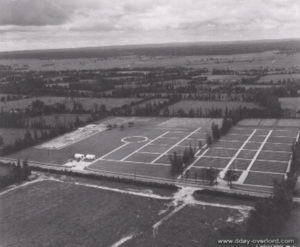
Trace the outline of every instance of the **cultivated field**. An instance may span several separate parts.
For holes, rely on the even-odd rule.
[[[17,139],[23,139],[25,134],[27,131],[27,129],[23,129],[17,128],[19,129],[9,128],[0,128],[0,136],[4,137],[3,138],[4,145],[14,144]],[[41,135],[42,130],[36,130],[36,132],[39,138]],[[30,129],[28,131],[30,132],[33,137],[34,134],[34,130]]]
[[[47,105],[52,105],[58,103],[64,103],[68,109],[72,109],[75,102],[76,103],[81,103],[85,110],[94,110],[97,105],[98,109],[101,105],[105,105],[106,109],[110,110],[111,109],[116,107],[120,107],[124,105],[133,103],[142,100],[137,98],[78,98],[58,97],[35,97],[13,101],[5,102],[0,102],[0,109],[5,111],[9,111],[13,109],[23,109],[29,106],[33,101],[38,100],[42,101]]]
[[[300,82],[300,74],[276,74],[274,75],[268,75],[261,77],[258,81],[258,83],[266,83],[271,82],[276,83],[291,80],[289,81],[296,82]]]
[[[23,247],[36,247],[49,246],[49,242],[53,246],[110,246],[126,235],[151,227],[159,218],[158,212],[164,208],[164,201],[147,198],[130,196],[125,194],[73,185],[56,182],[44,181],[36,184],[32,184],[1,196],[0,232],[1,238],[1,246],[20,246],[21,242]]]
[[[208,55],[178,56],[174,55],[170,56],[157,55],[150,56],[144,55],[138,56],[134,55],[128,56],[112,56],[105,58],[92,58],[70,59],[57,59],[54,63],[52,59],[4,59],[0,59],[0,65],[7,65],[11,66],[15,69],[19,68],[27,70],[36,70],[44,71],[55,70],[59,71],[64,70],[82,70],[107,69],[119,67],[124,68],[167,67],[165,68],[176,67],[184,67],[201,68],[205,67],[210,70],[214,68],[240,70],[268,67],[270,68],[293,67],[298,63],[300,57],[300,53],[292,54],[293,55],[280,54],[276,51],[269,51],[265,52],[239,54],[225,55]]]
[[[162,196],[137,189],[133,190],[119,189],[78,182],[66,182],[59,179],[55,181],[51,180],[46,180],[34,183],[0,194],[1,200],[0,229],[2,247],[14,246],[33,247],[55,246],[87,246],[91,247],[106,246],[117,246],[122,243],[126,246],[215,246],[216,239],[219,235],[218,230],[229,225],[233,222],[243,222],[246,207],[205,203],[199,202],[192,200],[186,201],[178,195],[170,196]]]
[[[279,99],[281,106],[282,109],[289,109],[293,110],[298,111],[300,110],[300,97],[281,97],[283,98],[279,98]]]
[[[235,75],[208,75],[207,77],[208,81],[212,82],[216,82],[227,83],[236,82],[240,80],[241,78],[239,76]]]
[[[146,100],[146,101],[141,103],[136,106],[139,107],[144,107],[148,104],[159,104],[164,103],[168,101],[168,99],[160,98],[153,98],[155,99]]]
[[[77,117],[79,121],[84,122],[90,118],[90,115],[88,114],[52,114],[54,115],[49,115],[36,117],[28,118],[26,119],[27,125],[28,126],[37,122],[42,122],[46,124],[48,126],[53,126],[51,127],[58,125],[67,126],[70,124],[75,124]]]
[[[168,107],[171,113],[173,111],[177,112],[182,109],[185,113],[189,113],[191,109],[194,109],[195,111],[200,108],[201,108],[204,115],[206,111],[209,111],[217,109],[221,109],[225,111],[227,107],[228,110],[235,109],[239,109],[240,107],[244,107],[252,109],[253,108],[261,108],[261,107],[253,103],[245,102],[235,102],[211,101],[206,101],[188,100],[184,100]]]

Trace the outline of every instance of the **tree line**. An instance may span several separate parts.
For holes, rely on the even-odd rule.
[[[0,167],[7,170],[4,174],[0,174],[0,188],[1,188],[5,187],[14,183],[19,183],[23,181],[28,179],[28,178],[31,174],[31,169],[28,164],[26,160],[21,162],[18,159],[17,163],[6,163],[0,162]]]

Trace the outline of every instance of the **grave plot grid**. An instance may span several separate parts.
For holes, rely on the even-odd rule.
[[[211,167],[220,170],[223,178],[228,169],[232,169],[240,172],[241,176],[238,182],[242,184],[249,184],[259,186],[269,186],[270,177],[281,177],[285,174],[290,156],[291,144],[295,138],[289,136],[277,135],[285,132],[278,133],[278,130],[269,129],[256,129],[252,127],[247,129],[233,128],[229,135],[224,136],[221,140],[201,152],[199,149],[199,140],[204,144],[206,143],[205,139],[200,138],[207,134],[199,128],[191,132],[167,130],[159,136],[139,144],[125,143],[120,147],[101,157],[97,160],[117,161],[120,165],[125,164],[130,165],[130,163],[153,166],[170,167],[170,156],[174,152],[181,156],[185,148],[191,145],[195,148],[198,153],[194,161],[190,166],[186,168],[185,172],[198,170]],[[130,145],[136,145],[133,151]],[[267,176],[266,182],[262,180]]]
[[[143,164],[148,165],[153,165],[170,166],[170,160],[169,156],[175,151],[180,157],[183,153],[185,148],[189,147],[189,145],[181,145],[185,141],[189,141],[192,136],[199,136],[203,135],[200,127],[191,132],[175,131],[169,130],[151,140],[149,139],[142,143],[138,144],[133,150],[129,147],[133,145],[137,145],[137,143],[125,143],[119,147],[105,155],[101,157],[92,163],[95,163],[100,160],[105,161],[112,161],[128,163],[130,162]],[[196,153],[199,149],[199,145],[192,145],[193,149],[194,147]],[[127,150],[132,150],[129,152],[125,151]]]
[[[292,133],[298,133],[294,131],[271,129],[272,128],[260,129],[251,128],[247,129],[233,128],[229,134],[221,138],[218,142],[208,149],[206,153],[202,157],[198,158],[190,168],[192,170],[211,167],[217,169],[221,169],[223,176],[229,168],[239,171],[244,171],[238,183],[245,184],[254,184],[258,186],[269,186],[273,178],[280,178],[284,176],[286,172],[291,153],[290,150],[295,137],[291,137]],[[266,181],[261,181],[266,176],[267,176]],[[237,136],[240,133],[242,137]]]

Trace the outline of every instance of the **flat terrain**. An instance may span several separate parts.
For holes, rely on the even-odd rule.
[[[196,177],[200,173],[201,169],[213,167],[217,169],[223,174],[230,169],[235,170],[240,176],[235,184],[240,184],[258,187],[272,187],[274,179],[283,179],[288,169],[288,164],[291,157],[291,146],[296,140],[299,133],[299,129],[295,127],[291,127],[293,121],[289,122],[289,127],[285,126],[283,121],[282,125],[277,121],[271,119],[267,120],[250,120],[243,120],[226,135],[221,137],[221,139],[210,147],[195,161],[193,166],[189,171],[191,177]],[[261,123],[261,125],[254,123]],[[299,120],[294,120],[299,122]]]
[[[289,109],[293,110],[298,111],[300,110],[300,97],[281,97],[283,98],[279,98],[279,99],[282,109]]]
[[[97,169],[104,169],[108,166],[110,171],[114,171],[114,166],[117,172],[131,172],[137,168],[136,173],[144,175],[148,173],[162,173],[156,165],[161,159],[166,160],[160,167],[165,171],[161,176],[165,176],[169,177],[169,170],[168,155],[174,151],[181,152],[190,145],[197,146],[201,140],[203,145],[206,133],[210,131],[212,121],[220,124],[220,119],[187,119],[183,118],[179,119],[157,118],[133,118],[114,118],[108,119],[97,124],[81,128],[74,132],[57,138],[38,146],[24,150],[10,156],[10,157],[23,159],[27,157],[31,161],[41,162],[50,165],[57,165],[62,166],[77,153],[90,154],[96,154],[97,160],[90,164],[90,168]],[[107,130],[105,125],[115,123],[124,126],[124,129],[118,128]],[[128,127],[128,122],[134,122],[134,127]]]
[[[276,74],[272,75],[268,75],[261,77],[258,81],[258,83],[266,83],[270,82],[275,83],[287,81],[298,82],[300,82],[300,74]]]
[[[188,100],[184,100],[168,107],[170,112],[174,111],[177,112],[182,109],[185,113],[189,113],[192,108],[195,112],[196,110],[201,108],[204,115],[206,111],[208,111],[218,109],[222,109],[224,112],[227,108],[229,110],[243,108],[245,107],[250,109],[255,108],[261,108],[261,107],[253,103],[245,102],[234,102],[212,101],[208,101]]]
[[[144,233],[140,236],[138,236],[124,245],[128,247],[138,247],[142,246],[149,247],[157,246],[162,247],[170,247],[168,246],[180,247],[184,246],[195,247],[203,246],[212,247],[216,247],[216,241],[219,235],[218,230],[223,227],[225,222],[237,220],[238,219],[228,215],[229,214],[234,215],[234,210],[210,207],[186,206],[186,207],[173,216],[171,220],[168,221],[160,227],[158,232],[155,236],[151,231]]]
[[[11,128],[0,128],[0,135],[3,137],[4,145],[14,144],[17,139],[23,139],[26,132],[29,131],[33,137],[34,131],[35,130],[29,129],[30,130],[24,129],[17,128],[19,129]],[[36,132],[40,138],[41,132],[41,130],[36,130]]]
[[[52,246],[110,246],[124,235],[150,227],[159,219],[158,212],[165,206],[163,201],[146,198],[141,198],[119,193],[113,193],[101,190],[56,182],[44,181],[14,191],[1,196],[0,232],[1,238],[1,246],[11,246],[35,247],[49,246],[50,242]]]
[[[54,63],[52,58],[43,60],[34,58],[6,59],[0,59],[0,65],[7,65],[11,66],[15,69],[48,71],[51,70],[82,70],[107,69],[119,67],[124,68],[167,67],[165,68],[176,67],[186,67],[201,68],[205,67],[209,69],[215,68],[222,69],[227,69],[240,70],[267,67],[271,68],[292,67],[299,61],[300,53],[292,54],[288,55],[283,53],[279,53],[276,49],[274,51],[270,51],[253,53],[222,55],[196,55],[192,53],[194,55],[171,55],[173,56],[159,54],[153,55],[120,55],[105,57],[97,57],[95,55],[91,58],[71,59],[73,58],[63,59],[64,58],[56,59]]]
[[[13,109],[23,109],[30,105],[33,101],[38,100],[42,101],[47,105],[52,105],[58,103],[64,103],[68,109],[72,109],[74,103],[81,103],[85,110],[93,110],[96,106],[100,107],[101,105],[105,105],[106,109],[110,109],[123,106],[123,105],[130,104],[134,102],[140,101],[142,99],[132,98],[73,98],[73,99],[66,97],[48,97],[44,96],[42,97],[37,97],[29,98],[18,100],[6,102],[0,102],[0,109],[3,109],[5,111],[9,111]]]
[[[196,205],[192,206],[187,205],[173,215],[163,220],[172,210],[169,197],[151,198],[154,194],[140,193],[140,196],[131,194],[139,191],[122,190],[112,191],[113,189],[96,186],[92,187],[86,184],[78,184],[45,180],[30,184],[0,195],[1,199],[0,229],[1,241],[1,246],[5,247],[12,246],[34,247],[53,246],[66,246],[70,247],[81,246],[97,247],[102,246],[119,246],[115,244],[127,237],[133,237],[123,246],[198,246],[202,244],[206,246],[213,246],[217,237],[218,229],[243,218],[242,214],[236,209]],[[158,223],[159,227],[155,227]]]
[[[38,122],[42,122],[44,123],[48,126],[54,126],[58,125],[63,126],[67,126],[70,124],[75,124],[77,117],[79,121],[84,122],[90,118],[90,115],[88,114],[53,114],[51,115],[41,116],[37,117],[27,118],[26,121],[28,126],[30,126],[30,125]]]
[[[169,156],[175,152],[179,155],[183,154],[184,149],[190,146],[195,148],[196,156],[188,171],[188,179],[199,181],[203,180],[202,174],[204,169],[215,168],[219,171],[219,179],[223,179],[226,172],[230,169],[235,170],[239,177],[234,184],[261,189],[272,189],[273,179],[282,179],[288,170],[291,156],[291,148],[299,134],[299,120],[291,119],[278,120],[274,119],[247,119],[239,122],[237,126],[232,128],[230,132],[208,148],[200,150],[206,142],[206,136],[211,130],[211,123],[221,124],[220,119],[182,118],[113,118],[79,129],[74,132],[67,134],[35,147],[23,150],[8,157],[16,159],[23,159],[27,158],[31,161],[51,166],[66,167],[76,170],[85,170],[109,174],[116,174],[133,178],[139,177],[163,180],[170,179],[174,180],[176,177],[171,176],[171,168]],[[97,159],[90,161],[77,161],[72,158],[75,153],[90,154],[95,154]],[[122,128],[118,127],[110,130],[105,128],[108,123],[125,126]],[[134,122],[134,126],[129,127],[128,122]]]

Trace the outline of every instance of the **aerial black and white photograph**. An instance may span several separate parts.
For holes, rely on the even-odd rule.
[[[0,0],[0,247],[294,247],[300,245],[300,0],[43,0]]]

